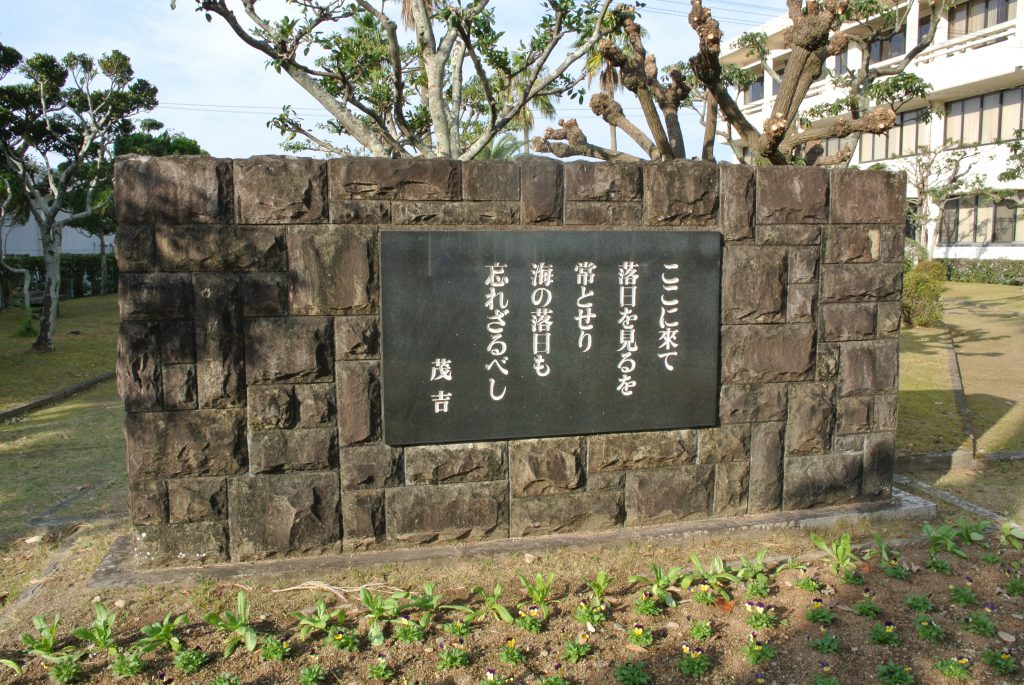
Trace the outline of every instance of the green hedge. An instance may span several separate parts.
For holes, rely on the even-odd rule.
[[[100,294],[100,254],[64,254],[61,258],[61,298],[69,298]],[[30,270],[31,290],[36,291],[43,290],[45,281],[43,257],[31,256],[9,256],[4,259],[11,267]],[[8,296],[3,299],[9,303],[9,295],[20,297],[22,286],[22,275],[0,268],[0,285]],[[118,272],[116,260],[113,254],[107,254],[107,276],[105,293],[116,293]]]
[[[949,259],[944,259],[948,274],[948,280],[961,282],[1009,285],[1020,284],[1024,279],[1024,260],[1001,260]]]
[[[933,260],[926,260],[919,263],[903,276],[903,296],[901,306],[903,321],[911,326],[938,326],[942,321],[942,309],[940,301],[943,280],[945,279],[943,265]]]

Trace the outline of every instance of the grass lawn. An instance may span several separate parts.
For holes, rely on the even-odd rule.
[[[35,337],[22,337],[18,335],[24,323],[23,311],[19,309],[0,310],[0,410],[12,407],[66,387],[114,370],[118,321],[117,295],[107,295],[61,301],[54,352],[42,354],[30,349]]]
[[[945,282],[943,289],[943,298],[950,300],[962,300],[970,302],[975,306],[985,309],[999,308],[1024,314],[1024,289],[1018,286],[952,282]]]
[[[897,437],[897,454],[920,454],[936,452],[950,452],[959,448],[966,438],[952,389],[948,369],[947,336],[943,328],[903,328],[900,333],[900,368],[899,411]]]

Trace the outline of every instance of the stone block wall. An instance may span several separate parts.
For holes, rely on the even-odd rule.
[[[120,159],[116,171],[120,315],[118,381],[127,412],[125,428],[137,551],[145,564],[197,563],[571,532],[798,509],[888,496],[893,472],[904,193],[903,177],[871,171],[747,167],[684,161],[656,164],[564,163],[537,157],[516,161],[342,159],[327,161],[269,156],[240,160],[193,157]],[[714,230],[723,236],[719,424],[705,429],[395,448],[382,443],[377,243],[381,231],[417,229]]]

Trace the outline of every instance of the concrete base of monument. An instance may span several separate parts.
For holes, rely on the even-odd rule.
[[[259,561],[157,569],[139,567],[134,556],[130,537],[122,536],[115,541],[88,584],[95,588],[133,586],[179,582],[195,576],[222,580],[244,578],[311,578],[353,568],[364,568],[401,563],[449,562],[453,559],[542,552],[559,548],[593,549],[623,546],[637,541],[652,542],[667,546],[678,545],[696,538],[732,536],[761,536],[768,532],[790,529],[821,529],[858,522],[925,519],[935,517],[937,509],[933,502],[895,488],[890,500],[730,518],[695,521],[644,527],[628,527],[596,532],[495,540],[451,546],[431,546]]]

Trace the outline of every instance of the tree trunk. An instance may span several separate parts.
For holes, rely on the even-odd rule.
[[[714,161],[714,154],[713,150],[717,126],[718,112],[718,107],[717,102],[714,97],[710,92],[705,92],[705,125],[701,159],[704,160]]]
[[[51,231],[41,230],[43,246],[43,254],[45,281],[44,296],[40,313],[40,327],[38,336],[32,348],[41,352],[53,352],[58,309],[60,284],[60,263],[62,243],[62,227],[54,226]]]
[[[609,124],[610,130],[609,132],[610,136],[610,142],[609,149],[614,152],[617,152],[617,127],[613,124]]]
[[[21,269],[10,266],[0,258],[0,266],[13,273],[21,274],[22,278],[23,306],[27,315],[31,317],[31,307],[29,298],[31,278],[31,272],[27,269]]]
[[[105,235],[101,233],[99,234],[100,246],[100,281],[98,295],[106,295],[107,267],[107,252],[106,248]],[[93,294],[97,294],[94,287],[93,290]]]

